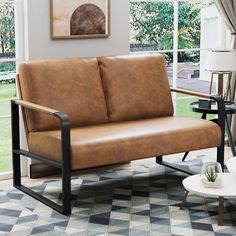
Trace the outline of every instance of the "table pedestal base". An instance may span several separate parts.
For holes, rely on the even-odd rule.
[[[218,224],[219,226],[223,226],[223,221],[224,221],[223,217],[224,213],[224,197],[219,197],[218,199],[219,203],[218,208]]]

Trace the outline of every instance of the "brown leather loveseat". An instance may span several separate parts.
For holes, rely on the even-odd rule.
[[[161,55],[139,55],[137,56],[128,56],[106,57],[86,59],[76,58],[55,60],[33,61],[24,63],[20,66],[18,80],[21,100],[12,101],[13,158],[14,180],[14,186],[64,214],[69,214],[71,210],[71,171],[76,170],[119,163],[156,156],[160,163],[163,155],[214,147],[218,148],[217,160],[223,165],[224,155],[222,132],[224,125],[222,121],[224,113],[222,108],[217,123],[200,119],[174,116],[173,105],[166,70],[165,61]],[[21,184],[20,173],[20,154],[62,169],[62,207]],[[19,126],[19,106],[23,107],[23,115],[27,137],[29,151],[20,149]],[[219,98],[212,98],[217,100],[218,105],[223,108],[223,104]],[[209,98],[207,95],[191,93],[191,94]]]

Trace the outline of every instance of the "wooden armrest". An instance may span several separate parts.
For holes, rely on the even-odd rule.
[[[54,114],[59,113],[59,111],[43,106],[39,105],[29,102],[22,100],[13,100],[13,102],[25,108],[27,108],[38,111],[51,115],[56,115]]]
[[[201,97],[202,98],[211,99],[212,97],[211,95],[197,92],[185,90],[183,89],[172,88],[171,86],[170,90],[173,92],[176,92],[185,94],[193,96]]]

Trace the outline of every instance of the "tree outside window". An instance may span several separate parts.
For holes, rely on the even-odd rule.
[[[130,5],[130,48],[131,52],[142,52],[151,53],[160,52],[165,56],[167,63],[167,71],[169,79],[169,83],[178,87],[191,90],[208,93],[209,89],[209,81],[199,78],[200,70],[200,64],[201,56],[200,52],[202,49],[201,44],[202,9],[210,7],[214,4],[213,0],[194,0],[192,1],[186,0],[131,0]],[[179,105],[180,103],[180,114],[189,114],[188,104],[194,99],[190,98],[184,97],[185,101],[177,101],[177,114]],[[178,25],[178,31],[174,31],[174,25]],[[174,44],[177,45],[174,49]],[[181,107],[186,107],[185,110]]]

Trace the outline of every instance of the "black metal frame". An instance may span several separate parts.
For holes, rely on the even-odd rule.
[[[56,112],[49,111],[44,107],[40,106],[36,107],[32,106],[36,104],[29,105],[19,102],[19,100],[11,100],[11,107],[12,115],[11,119],[12,127],[12,147],[13,169],[13,185],[18,189],[61,213],[65,215],[71,214],[71,176],[70,147],[71,147],[70,140],[70,124],[68,116],[64,113],[55,111]],[[61,128],[61,161],[52,160],[24,150],[20,149],[20,141],[19,118],[19,106],[24,106],[28,109],[32,109],[41,112],[57,117],[59,119]],[[61,169],[62,179],[62,206],[56,203],[25,186],[21,184],[21,168],[20,157],[21,155],[43,162],[47,164]],[[218,120],[217,120],[222,132],[221,145],[217,149],[217,160],[221,165],[223,170],[224,164],[224,146],[225,114],[225,105],[223,99],[219,96],[213,96],[210,98],[217,102],[218,106]],[[183,172],[189,174],[193,174],[193,173],[179,168],[167,162],[162,161],[162,157],[157,157],[156,160],[157,163]]]
[[[11,109],[12,115],[11,119],[12,129],[12,147],[13,169],[13,185],[18,189],[61,213],[65,215],[71,214],[71,173],[70,150],[70,124],[68,116],[64,113],[60,112],[55,112],[52,114],[50,114],[45,111],[46,114],[52,115],[58,118],[60,122],[61,128],[61,161],[57,161],[48,159],[44,157],[20,149],[20,140],[19,117],[19,104],[17,104],[17,100],[11,100]],[[21,183],[21,168],[20,155],[43,162],[47,164],[61,169],[62,181],[62,205],[60,205],[35,192]],[[35,109],[32,107],[27,107],[27,109]]]
[[[220,146],[217,147],[217,163],[218,161],[221,165],[223,171],[224,169],[224,147],[225,141],[224,143],[225,125],[225,120],[226,114],[225,109],[225,105],[224,101],[221,96],[215,95],[214,96],[210,96],[210,99],[216,101],[218,108],[218,117],[217,122],[221,129],[221,134],[222,132],[221,138],[221,142]],[[165,166],[191,175],[196,173],[192,171],[187,171],[178,167],[174,164],[164,161],[163,160],[162,156],[158,157],[156,157],[156,163],[160,164]],[[188,153],[188,149],[187,152],[184,154]]]

